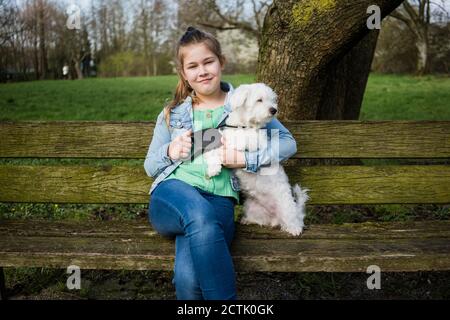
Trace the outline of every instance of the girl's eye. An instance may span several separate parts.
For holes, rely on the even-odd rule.
[[[209,61],[204,64],[209,64],[213,62],[214,61]],[[187,68],[189,69],[191,69],[197,66],[191,66],[189,67]]]

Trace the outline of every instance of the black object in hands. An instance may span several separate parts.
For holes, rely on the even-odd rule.
[[[221,134],[219,129],[214,128],[205,129],[196,131],[192,133],[191,140],[192,144],[191,151],[191,161],[193,161],[196,157],[200,155],[204,152],[212,150],[222,146],[221,138]]]

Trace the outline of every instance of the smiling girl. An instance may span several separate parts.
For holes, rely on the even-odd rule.
[[[231,169],[240,168],[249,172],[257,172],[259,167],[272,161],[282,161],[296,153],[296,144],[291,134],[278,120],[274,119],[266,126],[268,130],[279,129],[280,150],[276,153],[266,149],[253,152],[232,150],[224,150],[222,164],[224,168],[219,175],[211,177],[206,176],[206,164],[201,155],[190,161],[192,131],[215,128],[222,123],[231,111],[229,100],[234,88],[230,83],[221,80],[225,64],[225,58],[221,51],[221,45],[214,36],[190,26],[178,42],[176,53],[177,71],[179,79],[173,99],[158,116],[144,166],[148,175],[155,179],[150,190],[151,197],[149,205],[149,222],[158,233],[167,237],[175,237],[175,259],[173,284],[175,285],[177,299],[212,299],[216,300],[237,299],[235,272],[230,249],[235,230],[234,219],[234,207],[239,201],[239,184]]]

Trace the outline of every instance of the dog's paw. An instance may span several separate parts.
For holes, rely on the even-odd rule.
[[[282,228],[282,230],[294,236],[299,236],[303,231],[303,226],[288,226],[290,227],[286,227]]]
[[[206,174],[209,177],[213,177],[219,175],[221,171],[221,165],[210,165],[212,166],[208,166]]]
[[[206,162],[207,166],[206,173],[205,172],[206,177],[213,177],[219,174],[220,174],[222,167],[222,153],[221,148],[218,148],[204,153],[204,159]]]
[[[249,220],[247,216],[243,216],[239,221],[239,223],[245,225],[256,224],[256,222],[250,219]]]

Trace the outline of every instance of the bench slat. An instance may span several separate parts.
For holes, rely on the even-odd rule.
[[[307,204],[366,204],[389,203],[450,203],[450,166],[440,165],[420,165],[390,166],[314,166],[297,168],[293,167],[287,167],[287,171],[292,183],[300,181],[302,186],[309,188],[311,199]],[[142,166],[36,166],[0,165],[0,202],[39,202],[62,203],[148,203],[148,193],[152,179],[147,177]]]
[[[283,122],[296,138],[299,152],[293,158],[430,158],[450,158],[450,121],[313,121]],[[154,122],[134,122],[80,121],[46,122],[33,121],[31,122],[0,122],[0,158],[16,157],[61,158],[95,158],[140,159],[145,158],[154,127]]]
[[[450,270],[450,221],[419,221],[417,222],[364,223],[337,225],[311,225],[300,238],[292,237],[278,230],[237,224],[236,236],[231,247],[237,271],[267,271],[296,272],[308,271],[345,272],[365,272],[369,265],[378,265],[382,271],[413,271]],[[149,226],[147,220],[129,221],[65,221],[53,222],[40,220],[25,221],[3,220],[0,224],[0,266],[56,267],[65,268],[73,264],[85,269],[136,269],[173,270],[174,241],[160,236]]]

